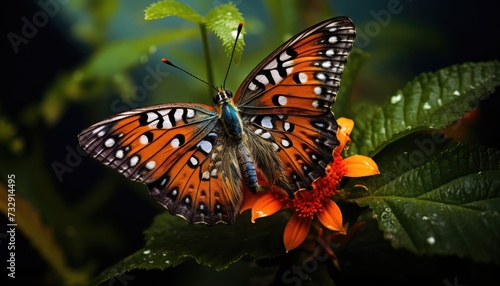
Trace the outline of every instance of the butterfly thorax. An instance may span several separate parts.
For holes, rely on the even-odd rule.
[[[214,101],[218,106],[219,115],[219,119],[224,127],[226,133],[235,143],[239,143],[242,139],[243,135],[242,122],[236,107],[233,102],[232,93],[231,91],[219,88],[219,92],[213,97]]]

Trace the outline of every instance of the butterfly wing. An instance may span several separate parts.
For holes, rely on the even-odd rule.
[[[246,128],[247,142],[257,164],[269,181],[282,187],[291,194],[300,189],[309,187],[314,180],[324,174],[324,169],[332,160],[332,151],[339,144],[336,137],[337,123],[330,109],[338,92],[341,76],[355,37],[355,27],[348,17],[337,17],[320,23],[298,34],[273,52],[253,70],[236,92],[235,101]]]
[[[193,223],[213,224],[223,222],[232,222],[239,208],[241,197],[240,190],[228,184],[228,180],[239,181],[237,165],[227,163],[223,167],[220,153],[226,144],[222,128],[219,124],[217,110],[207,105],[184,103],[171,103],[132,110],[113,116],[86,129],[79,134],[79,141],[84,150],[100,162],[118,171],[130,179],[147,184],[153,197],[173,214],[178,215]],[[228,170],[223,172],[222,167]]]

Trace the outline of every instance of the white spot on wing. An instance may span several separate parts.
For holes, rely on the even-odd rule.
[[[248,89],[252,90],[253,91],[258,87],[252,82],[251,81],[248,87]]]
[[[133,167],[139,162],[139,158],[136,154],[135,156],[131,157],[129,163],[130,166]]]
[[[314,88],[314,92],[316,95],[320,95],[322,92],[322,88],[318,86]]]
[[[271,138],[271,134],[268,132],[266,132],[262,134],[261,137],[265,139],[267,139]]]
[[[275,69],[277,67],[277,63],[276,59],[273,59],[272,61],[267,64],[264,68],[265,69],[272,70],[270,69]]]
[[[285,148],[290,146],[290,142],[288,140],[284,139],[282,139],[281,142],[282,146],[285,147]]]
[[[149,141],[146,135],[141,135],[140,139],[140,143],[144,145],[149,143]]]
[[[147,122],[149,123],[157,119],[158,119],[158,115],[156,113],[152,112],[147,112],[147,114],[146,114],[148,118],[147,117]]]
[[[289,127],[291,127],[289,122],[284,122],[283,125],[284,130],[287,131],[291,128]]]
[[[275,83],[279,83],[282,79],[282,78],[279,74],[279,72],[275,69],[274,69],[270,71],[272,77]]]
[[[325,61],[320,65],[324,68],[330,68],[332,64],[330,61]]]
[[[171,142],[172,143],[170,143],[172,147],[176,148],[179,147],[180,143],[179,139],[178,138],[174,138]]]
[[[212,150],[212,146],[213,147],[211,142],[204,140],[203,140],[198,143],[198,146],[205,154],[209,154]]]
[[[182,119],[182,115],[184,114],[184,110],[182,109],[176,109],[174,114],[174,118],[176,122],[179,121],[183,120]]]
[[[202,179],[206,180],[209,179],[210,175],[211,174],[207,171],[204,171],[203,175],[202,173]]]
[[[92,134],[94,134],[99,132],[106,126],[102,125],[104,126],[101,126],[92,131]],[[99,133],[98,136],[100,137],[102,136],[99,136]]]
[[[268,78],[266,76],[262,75],[257,75],[255,79],[261,83],[265,85],[267,85],[269,82]]]
[[[122,159],[124,156],[124,151],[120,149],[116,151],[115,156],[117,159]]]
[[[156,162],[154,161],[149,161],[146,165],[145,167],[150,170],[151,170],[156,166]]]
[[[326,79],[326,77],[324,73],[317,73],[316,76],[317,79],[321,81],[325,81]]]
[[[267,116],[266,116],[262,119],[261,124],[264,128],[269,128],[269,129],[273,128],[273,125],[271,121],[271,117]]]
[[[282,52],[279,57],[280,61],[283,62],[290,58],[291,56],[286,53],[287,52]]]
[[[308,78],[307,74],[305,73],[299,73],[298,76],[300,83],[302,83],[302,84],[306,82],[307,82]]]
[[[115,144],[115,140],[112,138],[108,138],[110,139],[107,139],[104,143],[105,146],[109,148],[110,147],[111,147]]]
[[[280,106],[285,106],[287,103],[287,98],[284,96],[280,95],[278,98],[278,102]]]
[[[193,157],[189,157],[191,158],[189,159],[191,163],[193,166],[197,166],[198,165],[198,161],[195,157],[191,156]]]

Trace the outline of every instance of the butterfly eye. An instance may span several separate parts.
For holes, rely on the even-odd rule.
[[[213,100],[214,104],[219,104],[219,101],[220,103],[223,99],[223,95],[219,92],[218,91],[215,95],[214,93]]]
[[[213,96],[213,101],[215,104],[219,104],[220,102],[224,102],[233,97],[233,93],[229,90],[225,89],[227,90],[220,91]]]

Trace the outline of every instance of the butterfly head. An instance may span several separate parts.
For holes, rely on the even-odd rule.
[[[219,86],[218,91],[213,97],[213,102],[219,106],[222,106],[223,104],[232,102],[233,94],[230,90],[220,87]]]

